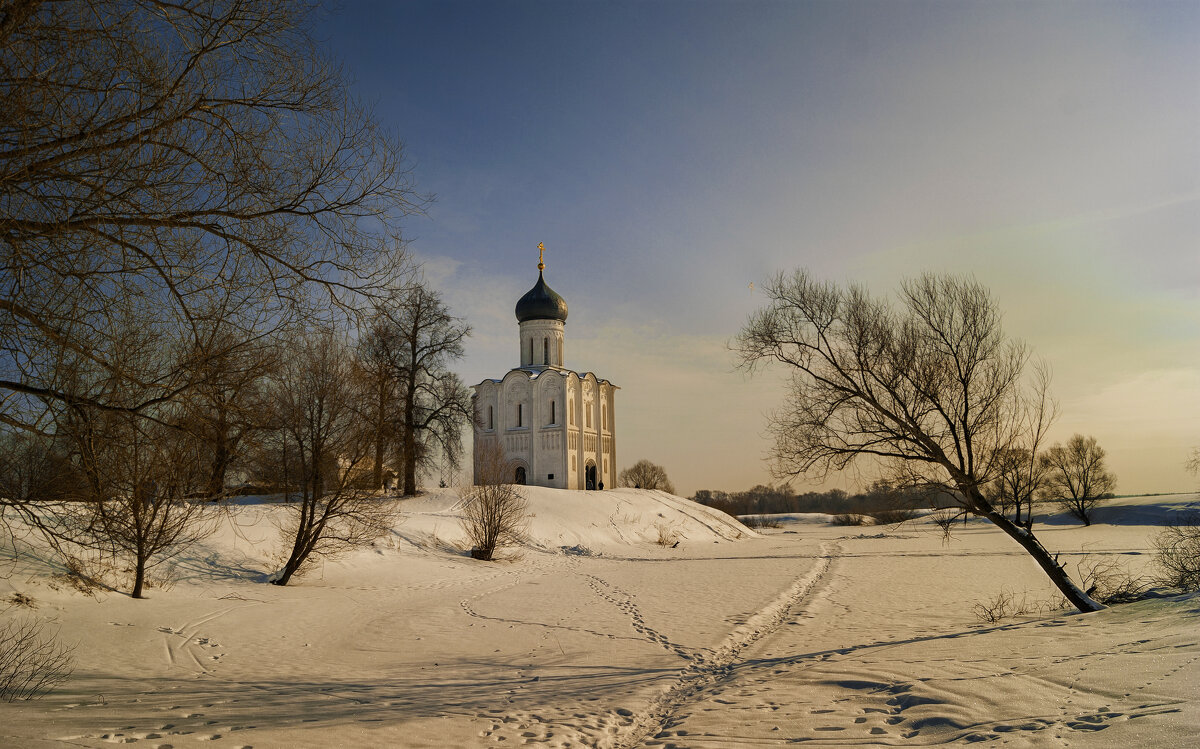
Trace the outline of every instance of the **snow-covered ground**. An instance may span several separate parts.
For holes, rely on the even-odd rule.
[[[281,588],[264,583],[279,551],[269,505],[245,503],[217,535],[173,561],[170,583],[140,602],[113,591],[87,597],[54,580],[54,565],[26,555],[10,566],[0,596],[21,592],[37,602],[30,614],[55,621],[64,640],[77,644],[75,674],[41,701],[0,705],[0,747],[141,745],[156,747],[355,747],[570,746],[751,747],[788,744],[917,746],[978,742],[1016,746],[1189,746],[1200,733],[1200,596],[1150,600],[1085,616],[1058,609],[985,625],[971,607],[1007,588],[1031,603],[1050,606],[1055,594],[1033,562],[998,530],[972,522],[947,545],[928,518],[894,527],[842,527],[803,521],[755,534],[717,512],[663,493],[627,490],[592,493],[530,489],[532,542],[492,564],[465,557],[452,489],[404,502],[405,519],[388,538]],[[1039,537],[1071,567],[1087,554],[1118,557],[1136,572],[1150,564],[1152,537],[1169,516],[1199,498],[1186,495],[1115,500],[1088,529],[1055,515],[1039,526]]]

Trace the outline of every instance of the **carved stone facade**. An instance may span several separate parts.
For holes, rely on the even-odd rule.
[[[565,301],[546,285],[540,271],[538,282],[517,304],[516,312],[520,327],[520,365],[499,379],[488,379],[473,387],[473,400],[477,421],[474,433],[476,471],[481,450],[490,444],[499,444],[513,467],[513,482],[558,488],[581,489],[613,488],[616,476],[615,401],[616,386],[590,373],[579,374],[564,367],[564,332],[567,313]]]

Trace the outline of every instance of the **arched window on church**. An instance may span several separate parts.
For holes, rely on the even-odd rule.
[[[558,338],[557,343],[558,356],[557,361],[558,366],[564,366],[563,361],[563,342],[561,338]]]
[[[534,359],[534,342],[532,338],[530,338],[529,343],[529,351],[528,364],[532,366]]]
[[[575,415],[574,400],[569,401],[569,422],[570,426],[575,426]]]
[[[519,427],[523,426],[523,404],[518,403],[517,412],[517,426]]]
[[[488,430],[494,430],[494,411],[493,406],[489,405],[488,410]]]
[[[602,428],[607,430],[607,403],[602,403],[601,411],[602,413]]]
[[[550,424],[552,425],[556,423],[556,402],[553,400],[551,400],[550,405]]]
[[[592,425],[592,410],[589,404],[585,404],[585,426],[590,429]]]
[[[549,355],[548,338],[544,337],[543,340],[543,365],[549,365]]]

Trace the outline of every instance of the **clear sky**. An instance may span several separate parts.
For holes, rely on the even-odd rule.
[[[546,243],[546,281],[569,302],[565,364],[615,382],[619,467],[645,457],[663,465],[683,495],[700,488],[735,490],[768,481],[764,416],[783,396],[776,375],[749,379],[735,371],[726,343],[764,298],[753,290],[776,271],[805,266],[831,281],[862,281],[887,294],[904,278],[927,270],[971,273],[995,292],[1008,329],[1050,363],[1062,412],[1052,438],[1091,433],[1107,450],[1122,493],[1186,490],[1197,484],[1182,466],[1200,433],[1200,2],[455,2],[345,2],[326,10],[317,28],[381,123],[403,140],[419,187],[437,196],[427,215],[407,220],[408,236],[428,279],[475,329],[459,372],[472,385],[518,364],[515,301],[536,282],[537,242]]]

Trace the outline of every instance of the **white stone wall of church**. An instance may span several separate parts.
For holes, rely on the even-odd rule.
[[[528,483],[559,488],[585,489],[585,468],[590,461],[596,465],[598,483],[602,482],[606,489],[615,488],[617,472],[615,433],[615,386],[597,380],[594,375],[546,370],[532,380],[527,371],[513,370],[500,382],[486,381],[476,387],[476,408],[481,420],[475,428],[477,444],[496,439],[504,448],[507,458],[525,467]],[[488,406],[493,408],[492,429],[488,429]],[[552,420],[550,403],[555,403]],[[517,425],[519,405],[521,425]]]
[[[566,457],[564,431],[558,419],[558,409],[562,407],[565,395],[565,379],[556,372],[545,372],[537,378],[534,390],[536,397],[532,399],[533,417],[537,420],[532,422],[537,433],[537,443],[534,449],[534,467],[537,485],[566,488],[566,477],[565,469]],[[554,418],[550,419],[552,409]]]

